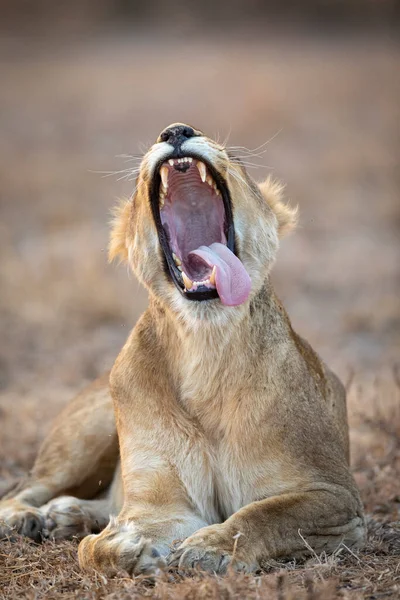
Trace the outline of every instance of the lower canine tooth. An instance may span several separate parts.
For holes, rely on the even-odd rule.
[[[212,272],[209,279],[210,283],[210,284],[215,286],[216,268],[215,264],[212,271]]]
[[[182,271],[182,276],[184,284],[186,289],[189,290],[193,287],[193,283],[188,277],[185,273],[186,272]]]
[[[172,254],[174,261],[178,266],[182,264],[182,263],[179,257],[174,253],[172,253]]]
[[[206,168],[205,164],[201,161],[198,161],[197,163],[197,167],[199,171],[202,182],[204,183],[206,179]]]

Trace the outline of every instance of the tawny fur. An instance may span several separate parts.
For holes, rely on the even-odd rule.
[[[282,187],[269,179],[257,187],[240,164],[220,146],[202,134],[183,143],[183,151],[194,152],[211,162],[228,184],[232,200],[238,254],[252,280],[250,299],[239,307],[226,307],[217,299],[204,302],[187,301],[164,272],[161,251],[147,193],[155,167],[170,151],[169,144],[159,139],[143,159],[134,199],[121,204],[116,214],[110,245],[110,258],[126,260],[149,292],[149,307],[131,333],[112,370],[108,395],[107,376],[84,392],[66,408],[44,444],[29,479],[0,504],[0,517],[11,527],[34,538],[74,534],[84,538],[78,548],[81,567],[94,568],[110,575],[124,569],[131,574],[150,573],[169,564],[224,573],[230,563],[238,570],[254,571],[270,558],[306,556],[310,549],[332,552],[342,544],[355,548],[363,543],[365,528],[360,498],[349,468],[349,446],[344,387],[306,342],[293,331],[288,316],[273,291],[269,278],[280,238],[294,228],[298,213],[282,201]],[[93,505],[73,497],[94,498],[100,481],[105,490]],[[86,535],[89,531],[99,531],[108,520],[107,514],[114,515],[101,533]],[[120,462],[117,455],[117,433],[119,440]],[[51,500],[67,493],[67,498]]]

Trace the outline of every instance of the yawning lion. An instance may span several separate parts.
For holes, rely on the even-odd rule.
[[[150,573],[167,566],[195,567],[223,574],[229,565],[242,571],[258,570],[268,559],[302,557],[312,550],[333,552],[343,543],[348,547],[361,546],[365,533],[364,516],[358,492],[349,469],[349,446],[344,387],[308,344],[293,331],[288,316],[273,291],[269,276],[281,237],[295,226],[297,213],[281,200],[281,187],[270,179],[256,186],[237,157],[193,127],[177,123],[166,128],[142,160],[134,196],[117,210],[110,243],[110,258],[126,260],[149,292],[149,306],[131,333],[112,370],[73,400],[62,413],[43,445],[29,478],[0,503],[0,514],[5,532],[15,530],[36,539],[80,536],[79,559],[82,568],[94,568],[109,575],[125,569],[131,574]]]

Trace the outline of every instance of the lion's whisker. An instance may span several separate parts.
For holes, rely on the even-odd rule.
[[[141,161],[143,159],[143,155],[135,155],[123,154],[119,154],[121,155],[116,155],[116,159],[117,158],[125,159],[125,162],[137,161]]]
[[[231,134],[232,130],[232,129],[231,125],[230,125],[228,133],[224,140],[223,144],[222,145],[225,149],[227,146],[227,144]]]
[[[282,129],[281,127],[273,136],[272,136],[266,141],[264,143],[253,149],[250,149],[244,146],[230,146],[225,149],[230,150],[242,150],[249,154],[250,153],[253,155],[260,152],[263,153],[268,150],[260,150],[269,144],[281,133]]]
[[[117,178],[117,181],[120,181],[124,179],[129,180],[131,176],[136,176],[139,172],[141,167],[137,167],[139,168],[131,169],[132,168],[122,170],[114,171],[97,171],[89,170],[89,172],[102,175],[103,178],[105,178],[113,176],[121,175],[121,177]]]
[[[236,172],[235,171],[228,168],[228,170],[229,174],[233,176],[239,183],[243,183],[247,188],[250,192],[251,190],[251,189],[248,183]]]
[[[264,168],[273,169],[273,167],[272,166],[259,163],[256,163],[244,160],[243,159],[242,157],[234,157],[238,159],[237,163],[248,168]]]

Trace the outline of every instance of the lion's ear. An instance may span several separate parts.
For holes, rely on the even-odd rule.
[[[122,200],[113,210],[113,218],[111,224],[111,229],[110,240],[108,248],[108,255],[109,263],[116,259],[117,259],[121,262],[128,260],[128,250],[126,240],[130,215],[132,205],[132,201]]]
[[[298,207],[292,208],[282,200],[284,186],[277,181],[274,180],[269,176],[265,181],[259,184],[259,188],[263,197],[274,213],[278,221],[278,233],[280,238],[291,232],[296,227],[298,220]]]

